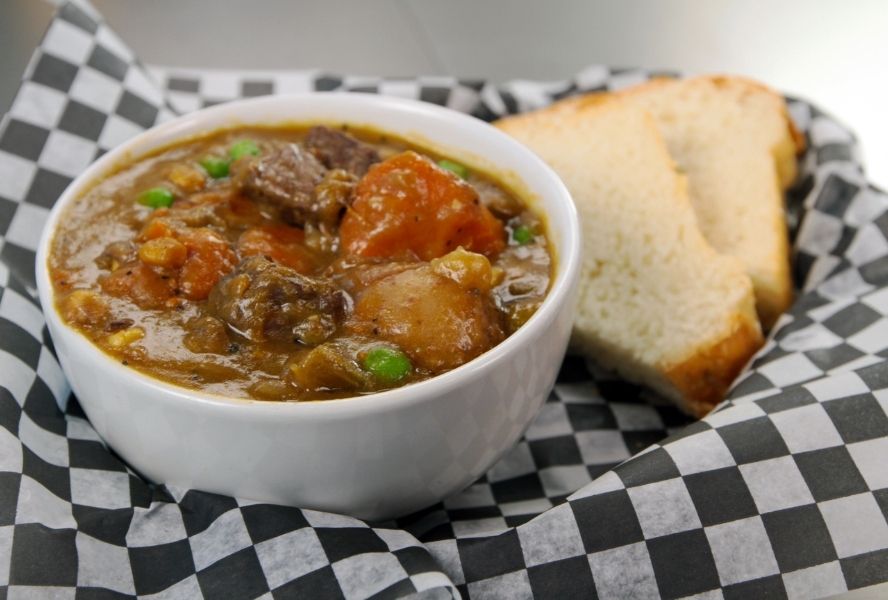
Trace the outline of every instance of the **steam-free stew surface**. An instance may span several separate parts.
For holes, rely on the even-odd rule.
[[[548,291],[551,265],[544,224],[522,200],[499,183],[456,162],[372,132],[317,126],[309,128],[256,128],[224,131],[172,147],[129,164],[99,183],[67,209],[52,244],[50,265],[57,305],[63,318],[124,364],[169,382],[231,396],[273,400],[321,399],[370,393],[425,379],[460,366],[503,341],[532,315]]]

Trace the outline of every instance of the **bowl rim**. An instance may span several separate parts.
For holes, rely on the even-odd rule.
[[[154,400],[174,395],[177,402],[184,399],[198,405],[214,408],[276,415],[309,412],[319,416],[390,409],[446,394],[476,379],[537,336],[537,332],[551,325],[561,310],[572,308],[563,306],[578,278],[581,254],[581,236],[578,212],[568,190],[556,173],[529,149],[492,125],[465,113],[422,101],[368,93],[346,92],[297,92],[237,100],[187,113],[146,130],[120,144],[92,163],[72,181],[56,201],[48,216],[41,235],[36,256],[36,281],[43,314],[51,331],[67,336],[65,342],[77,346],[74,350],[96,365],[96,370],[111,369],[121,377],[131,379],[133,385],[151,389]],[[324,102],[328,99],[348,105],[368,103],[381,110],[413,112],[423,119],[435,118],[453,121],[454,126],[471,128],[500,140],[548,181],[565,213],[567,228],[559,231],[562,237],[554,283],[540,306],[526,323],[499,344],[457,368],[418,382],[384,391],[335,399],[299,401],[272,401],[228,396],[189,388],[165,381],[121,364],[61,317],[54,302],[55,294],[49,275],[48,261],[50,248],[63,210],[120,163],[136,160],[158,148],[209,132],[224,129],[228,126],[201,127],[202,123],[230,113],[235,127],[237,115],[252,114],[264,106],[290,102]],[[155,138],[170,137],[165,143],[157,144]],[[349,123],[349,116],[337,116],[337,120]],[[324,120],[319,118],[304,118],[305,123]],[[354,117],[354,124],[372,125]],[[283,121],[268,119],[268,125]],[[295,117],[291,122],[298,123],[301,117]],[[252,119],[249,124],[262,123]]]

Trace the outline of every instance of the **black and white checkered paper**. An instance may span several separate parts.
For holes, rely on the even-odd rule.
[[[144,67],[86,3],[63,4],[28,68],[16,99],[0,131],[0,596],[78,598],[291,598],[392,598],[420,592],[429,597],[513,598],[816,597],[888,581],[888,196],[866,184],[852,134],[805,101],[790,101],[791,114],[810,142],[799,183],[789,196],[799,299],[732,392],[730,402],[695,424],[637,388],[598,372],[575,356],[567,358],[554,391],[521,442],[480,481],[443,503],[396,522],[368,524],[346,517],[151,485],[126,467],[100,440],[71,395],[55,357],[34,292],[34,251],[48,211],[70,181],[105,150],[175,114],[245,96],[308,90],[359,90],[422,99],[489,119],[541,106],[571,93],[619,88],[648,78],[652,73],[592,66],[570,81],[491,83],[445,78],[390,79],[334,76],[321,72],[206,72]]]

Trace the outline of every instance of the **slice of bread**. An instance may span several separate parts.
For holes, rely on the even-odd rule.
[[[796,154],[803,149],[803,138],[793,126],[783,98],[761,84],[737,77],[708,76],[686,79],[658,79],[618,92],[618,96],[650,112],[654,117],[673,158],[688,177],[689,193],[703,235],[717,251],[739,258],[745,266],[754,286],[758,314],[764,329],[768,330],[791,303],[793,294],[783,192],[796,178]]]
[[[591,357],[630,380],[648,385],[693,415],[704,415],[721,399],[733,379],[762,342],[750,280],[738,259],[716,253],[700,232],[686,190],[685,179],[677,171],[653,119],[645,112],[621,100],[591,95],[581,100],[559,103],[547,109],[500,120],[495,125],[532,149],[558,173],[569,189],[580,213],[584,237],[584,254],[578,315],[574,332],[574,343]]]

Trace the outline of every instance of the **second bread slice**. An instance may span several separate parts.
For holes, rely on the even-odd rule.
[[[737,257],[743,262],[753,282],[759,315],[764,329],[769,329],[790,304],[793,296],[789,264],[789,250],[783,191],[796,177],[796,152],[801,150],[803,141],[790,120],[782,97],[758,83],[737,77],[706,76],[688,79],[650,81],[618,93],[623,99],[649,111],[654,117],[672,156],[688,177],[690,198],[703,234],[717,251]]]
[[[580,302],[574,337],[576,344],[594,359],[631,380],[648,385],[673,400],[689,413],[702,416],[720,399],[747,360],[763,342],[755,312],[751,282],[739,260],[716,253],[700,233],[686,190],[685,179],[678,174],[652,118],[644,111],[612,98],[591,97],[496,122],[497,126],[531,148],[558,173],[568,187],[580,212],[584,238],[584,253],[580,287]]]

